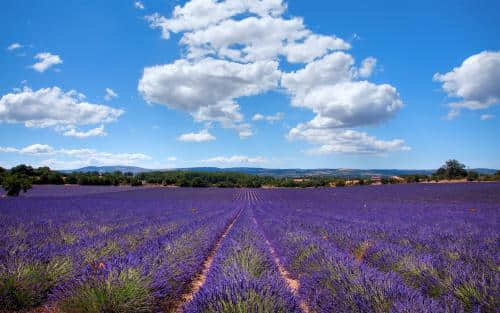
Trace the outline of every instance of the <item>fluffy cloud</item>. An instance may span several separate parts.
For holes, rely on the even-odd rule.
[[[188,133],[183,134],[177,138],[178,141],[189,142],[201,142],[212,141],[216,139],[216,137],[209,133],[207,129],[205,129],[197,133],[194,132]]]
[[[14,50],[19,49],[23,47],[24,46],[19,43],[13,43],[7,47],[7,50],[11,51]]]
[[[145,68],[138,87],[139,91],[148,102],[163,104],[170,108],[187,112],[192,115],[195,120],[201,122],[219,122],[223,127],[236,129],[242,138],[250,132],[248,124],[242,123],[243,119],[239,105],[235,102],[236,98],[258,94],[267,90],[277,87],[281,72],[277,69],[278,63],[274,61],[262,61],[248,64],[244,64],[211,58],[207,58],[199,61],[178,60],[171,64],[161,65]]]
[[[365,78],[367,78],[371,76],[375,68],[378,60],[372,57],[367,57],[369,58],[364,59],[361,66],[359,70],[359,76]]]
[[[211,163],[236,164],[261,164],[266,163],[268,162],[266,158],[259,156],[255,157],[251,157],[240,155],[235,155],[233,156],[227,157],[221,156],[210,158],[202,161],[210,164]]]
[[[68,92],[63,92],[59,87],[45,88],[34,91],[27,87],[21,91],[4,95],[0,99],[0,122],[15,123],[22,123],[27,127],[59,127],[63,130],[69,130],[66,128],[74,128],[74,125],[84,125],[108,123],[114,121],[123,114],[123,110],[110,107],[105,105],[95,104],[84,101],[85,96],[73,90]]]
[[[286,19],[267,16],[268,17],[249,17],[242,20],[229,19],[207,28],[185,33],[181,39],[181,43],[187,45],[189,52],[188,56],[194,58],[206,55],[215,55],[219,57],[226,58],[241,62],[251,62],[259,60],[274,60],[279,55],[285,56],[289,62],[298,63],[309,62],[333,50],[351,48],[343,40],[333,36],[316,35],[307,30],[301,18]],[[242,48],[234,48],[238,45]],[[272,33],[268,29],[273,29]]]
[[[333,85],[337,83],[351,81],[356,75],[356,69],[354,66],[354,60],[352,56],[343,52],[334,52],[314,62],[309,63],[303,68],[294,72],[288,73],[284,73],[281,80],[281,84],[288,92],[294,96],[292,99],[292,104],[299,106],[301,105],[302,99],[309,91],[316,87],[328,85]]]
[[[289,140],[304,140],[319,146],[308,151],[317,154],[338,153],[383,154],[390,151],[405,150],[409,149],[400,138],[388,141],[379,140],[363,132],[359,132],[348,128],[379,124],[390,119],[400,110],[403,105],[398,92],[393,86],[386,84],[379,85],[366,81],[361,81],[356,79],[370,76],[376,65],[376,59],[368,58],[363,61],[360,68],[355,67],[355,62],[351,55],[343,52],[335,52],[308,64],[303,68],[294,72],[283,74],[281,84],[291,96],[293,106],[308,108],[315,113],[315,117],[309,122],[301,123],[290,130],[288,136]]]
[[[311,135],[299,136],[289,134],[289,138],[306,140],[314,144],[327,145],[326,141],[318,142],[311,137],[315,134],[326,133],[347,137],[353,137],[357,133],[359,148],[333,149],[329,151],[366,151],[397,150],[404,145],[398,140],[385,142],[347,128],[378,124],[388,120],[396,114],[403,104],[397,91],[393,86],[386,84],[379,85],[361,80],[370,77],[376,68],[377,61],[374,57],[365,58],[358,67],[351,55],[340,51],[351,49],[350,44],[334,35],[317,34],[307,28],[302,18],[285,16],[286,6],[282,0],[228,0],[224,1],[206,0],[192,0],[181,6],[176,6],[170,18],[155,14],[146,17],[151,27],[161,29],[163,39],[169,39],[171,33],[181,33],[180,44],[186,48],[187,53],[184,58],[173,63],[146,68],[139,84],[139,90],[147,101],[166,105],[171,108],[188,112],[198,121],[210,122],[217,121],[224,127],[237,129],[241,138],[252,134],[250,126],[245,121],[236,100],[240,97],[254,95],[282,87],[290,94],[292,106],[308,108],[315,113],[315,118],[307,123],[302,123],[295,128],[303,132],[309,131]],[[278,66],[283,59],[291,63],[303,63],[305,67],[290,73],[282,73]],[[265,116],[257,113],[252,120],[278,121],[282,116]]]
[[[104,129],[104,125],[99,126],[101,127],[94,128],[87,131],[78,131],[76,128],[72,127],[67,130],[64,131],[63,134],[65,136],[80,138],[84,138],[100,136],[107,136],[107,134]]]
[[[57,55],[54,55],[48,52],[44,52],[42,53],[38,53],[34,58],[38,60],[39,61],[31,66],[35,71],[42,72],[55,65],[63,63],[62,59]]]
[[[312,128],[307,125],[301,124],[289,131],[288,138],[291,140],[299,139],[308,141],[319,146],[306,151],[307,153],[312,154],[350,153],[353,154],[369,154],[382,155],[394,151],[407,151],[411,148],[406,146],[403,140],[399,139],[395,139],[387,141],[377,139],[371,136],[366,133],[348,129],[322,129]]]
[[[184,6],[176,6],[170,19],[161,16],[157,13],[146,17],[152,28],[160,28],[162,32],[162,37],[166,39],[170,37],[169,32],[175,33],[200,29],[216,24],[233,16],[248,12],[249,13],[261,16],[276,16],[282,14],[287,7],[279,0],[270,0],[252,1],[230,0],[225,1],[207,0],[192,0],[187,2]]]
[[[49,155],[57,158],[41,161],[41,165],[46,165],[58,169],[65,169],[93,165],[131,165],[146,161],[151,160],[151,157],[145,154],[139,153],[118,153],[102,152],[92,149],[56,149],[48,145],[38,144],[34,144],[22,148],[4,147],[0,147],[0,152],[9,153],[15,153],[42,157]]]
[[[135,1],[134,4],[135,8],[142,10],[145,8],[143,3],[140,1]]]
[[[19,148],[9,147],[0,147],[0,152],[9,153],[15,153],[33,155],[44,155],[53,154],[54,150],[51,146],[47,145],[39,144],[34,144],[18,149]]]
[[[317,116],[309,123],[317,128],[340,128],[364,126],[376,124],[385,121],[394,116],[397,111],[402,107],[402,102],[396,89],[388,84],[376,85],[366,81],[353,81],[351,82],[344,82],[332,85],[317,86],[308,91],[307,93],[298,95],[299,99],[294,100],[295,105],[303,107],[310,108]]]
[[[264,115],[259,113],[255,114],[252,118],[253,121],[266,121],[270,123],[274,123],[276,121],[282,120],[284,117],[284,113],[280,112],[275,113],[277,114],[271,115]]]
[[[358,70],[352,56],[343,52],[334,52],[316,61],[307,64],[304,68],[294,72],[283,74],[281,84],[289,93],[292,97],[292,105],[310,109],[315,113],[315,117],[309,122],[300,124],[289,132],[289,138],[305,140],[315,144],[321,144],[320,148],[315,150],[324,153],[342,152],[356,153],[373,153],[378,154],[383,150],[389,151],[398,149],[404,145],[400,140],[393,140],[388,142],[380,141],[364,133],[346,129],[347,128],[379,124],[391,118],[399,111],[403,104],[396,89],[388,84],[377,85],[367,81],[357,81],[357,77],[365,77],[370,75],[376,63],[376,59],[370,58],[366,59]]]
[[[106,88],[105,90],[105,94],[104,99],[108,101],[114,98],[117,98],[118,96],[118,94],[110,88]]]
[[[433,80],[442,83],[442,89],[451,97],[460,99],[459,101],[448,103],[450,110],[447,117],[451,119],[459,115],[461,109],[467,109],[472,110],[485,109],[495,104],[500,103],[500,52],[492,52],[484,51],[466,59],[460,66],[445,74],[435,73]]]

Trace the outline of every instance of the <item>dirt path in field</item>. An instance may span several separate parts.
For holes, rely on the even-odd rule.
[[[169,312],[181,313],[183,310],[185,305],[191,301],[206,281],[207,275],[211,267],[214,258],[221,245],[221,244],[224,239],[228,234],[235,223],[243,211],[244,210],[240,210],[236,216],[226,228],[222,234],[218,239],[210,252],[208,256],[203,263],[201,272],[197,275],[191,283],[191,285],[187,292],[181,296],[181,300],[173,306],[173,308]]]
[[[298,299],[299,305],[301,309],[304,313],[311,313],[313,312],[309,307],[305,301],[301,299],[298,292],[299,290],[300,284],[299,280],[292,278],[290,273],[285,269],[280,260],[278,255],[272,245],[266,237],[265,242],[271,254],[280,274],[287,284],[291,290],[293,295]],[[252,218],[254,223],[259,227],[258,221],[253,216]]]

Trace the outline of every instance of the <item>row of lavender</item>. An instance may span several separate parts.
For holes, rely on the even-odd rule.
[[[280,275],[263,235],[256,224],[251,206],[247,205],[232,228],[228,235],[223,241],[214,259],[205,283],[200,290],[184,309],[183,313],[216,313],[253,312],[301,313],[297,300],[292,294],[290,289]],[[243,196],[248,198],[251,192]]]
[[[256,215],[289,271],[301,282],[300,295],[305,298],[314,312],[495,312],[500,306],[499,292],[500,278],[498,269],[500,264],[498,215],[500,208],[500,184],[464,184],[460,185],[431,185],[373,186],[350,189],[349,195],[340,189],[260,191],[258,196],[263,200],[256,211]]]
[[[66,194],[59,197],[44,195],[15,199],[1,199],[0,209],[0,308],[7,311],[24,310],[42,305],[56,305],[61,312],[142,312],[168,311],[185,291],[193,277],[198,272],[217,239],[238,212],[232,191],[201,190],[194,192],[173,191],[162,189],[143,190],[70,196]]]

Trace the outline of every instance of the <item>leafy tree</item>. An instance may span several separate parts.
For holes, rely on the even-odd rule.
[[[21,191],[27,192],[32,186],[32,183],[30,178],[26,176],[18,174],[9,174],[3,179],[2,183],[2,187],[7,191],[7,195],[10,196],[18,196]]]
[[[437,176],[449,179],[463,178],[467,176],[467,173],[465,165],[454,159],[450,159],[452,160],[445,161],[447,162],[440,168],[435,172]]]
[[[195,177],[192,181],[191,186],[194,187],[207,187],[208,185],[208,183],[200,177]]]
[[[34,169],[30,166],[28,166],[24,164],[21,164],[12,168],[11,167],[10,173],[13,174],[17,174],[29,176],[35,176],[36,174]]]
[[[73,174],[71,174],[67,176],[65,180],[65,183],[70,184],[78,184],[78,179],[77,175]]]

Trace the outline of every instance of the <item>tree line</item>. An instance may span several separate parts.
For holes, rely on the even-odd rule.
[[[82,172],[64,173],[52,170],[48,167],[35,168],[22,164],[14,167],[9,170],[0,167],[0,184],[7,192],[8,196],[16,196],[22,191],[26,192],[34,184],[68,184],[114,186],[124,185],[139,186],[146,184],[169,186],[188,187],[252,188],[259,188],[264,186],[275,187],[303,188],[312,187],[342,187],[350,185],[390,184],[403,183],[425,182],[446,180],[465,179],[472,181],[487,181],[500,180],[500,170],[491,176],[467,170],[465,165],[455,160],[449,160],[431,175],[414,174],[397,177],[383,177],[375,179],[371,177],[357,177],[349,178],[326,176],[312,176],[293,178],[280,178],[268,176],[262,176],[233,172],[219,172],[185,171],[176,170],[172,171],[153,171],[136,174],[118,171],[109,173],[89,172]]]

